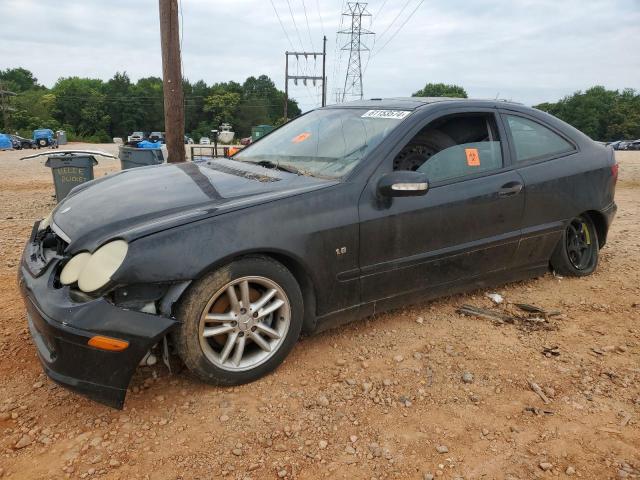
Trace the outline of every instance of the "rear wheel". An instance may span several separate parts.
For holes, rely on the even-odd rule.
[[[194,284],[187,293],[179,308],[178,318],[184,322],[177,335],[176,342],[179,354],[188,368],[201,379],[210,383],[224,385],[234,385],[250,382],[274,370],[284,359],[293,347],[300,334],[303,316],[303,302],[300,288],[292,274],[281,264],[268,257],[245,257],[206,276]]]
[[[551,259],[551,264],[554,270],[562,275],[573,276],[585,276],[591,274],[597,267],[599,256],[599,243],[596,229],[591,218],[586,215],[582,215],[571,220],[566,228],[560,241],[556,247]]]
[[[46,147],[47,145],[47,140],[45,139],[39,139],[37,142],[39,147]]]

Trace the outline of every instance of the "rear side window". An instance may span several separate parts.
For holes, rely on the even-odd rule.
[[[522,162],[533,159],[553,156],[574,151],[574,146],[563,138],[548,128],[536,122],[522,117],[511,115],[506,115],[507,124],[512,136],[516,153],[516,162]]]
[[[500,139],[494,115],[490,113],[478,113],[447,116],[434,121],[423,128],[402,150],[394,160],[394,170],[412,170],[424,173],[430,182],[444,181],[502,168],[503,163]]]

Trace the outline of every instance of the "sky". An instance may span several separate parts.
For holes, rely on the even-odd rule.
[[[362,37],[370,52],[362,52],[364,98],[408,96],[431,81],[463,85],[470,97],[510,99],[530,105],[555,100],[597,84],[612,89],[632,88],[640,90],[640,0],[369,0],[367,10],[372,16],[363,18],[363,26],[376,34]],[[126,71],[133,81],[146,76],[161,76],[158,0],[0,0],[0,69],[23,67],[31,70],[41,83],[51,88],[59,77],[76,76],[109,79],[117,71]],[[249,76],[268,75],[283,90],[285,50],[321,51],[323,34],[327,36],[328,103],[335,103],[337,89],[343,89],[348,52],[341,50],[349,38],[336,32],[349,26],[351,19],[341,16],[346,2],[337,0],[181,0],[183,75],[191,81],[202,79],[209,83],[233,80],[241,83]],[[290,85],[290,94],[306,110],[319,106],[320,86]],[[291,71],[321,76],[321,57],[291,62]]]

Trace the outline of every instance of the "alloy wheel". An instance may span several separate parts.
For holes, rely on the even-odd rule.
[[[227,283],[212,296],[202,314],[199,325],[200,344],[203,352],[209,361],[221,369],[232,371],[242,371],[254,368],[262,364],[275,354],[284,341],[291,322],[291,309],[289,300],[283,289],[275,282],[265,277],[254,276],[238,278]]]
[[[582,218],[576,218],[567,226],[566,243],[567,254],[571,263],[576,269],[581,270],[588,268],[592,260],[595,244],[592,239],[588,224]]]

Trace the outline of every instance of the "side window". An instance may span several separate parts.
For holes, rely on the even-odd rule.
[[[511,115],[505,115],[513,140],[516,153],[516,161],[521,162],[535,158],[557,155],[575,150],[574,146],[548,128],[536,122],[522,117]]]
[[[446,116],[430,123],[419,132],[401,151],[394,160],[393,166],[394,170],[410,170],[423,172],[431,183],[474,174],[481,172],[500,169],[503,165],[501,145],[494,114],[489,113]]]

